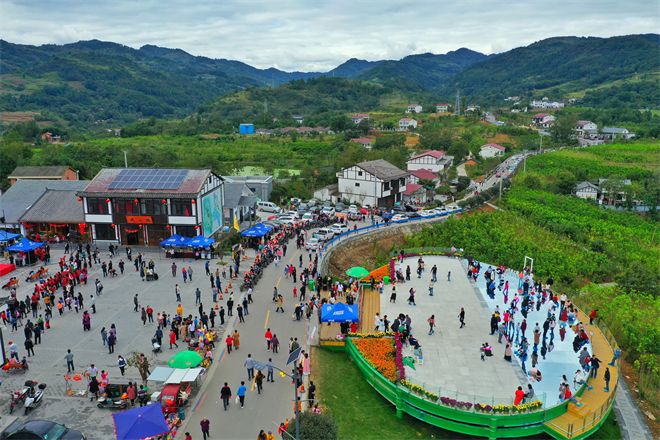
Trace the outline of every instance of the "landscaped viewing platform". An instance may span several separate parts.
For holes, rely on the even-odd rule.
[[[366,285],[359,303],[361,308],[358,332],[364,336],[346,338],[346,349],[371,385],[384,397],[395,405],[400,418],[404,413],[433,425],[465,434],[495,438],[524,437],[544,432],[558,439],[588,437],[600,427],[612,408],[617,389],[618,359],[615,367],[607,365],[612,359],[616,343],[609,332],[589,323],[589,317],[578,310],[572,325],[566,325],[563,339],[560,333],[560,307],[553,309],[549,300],[531,307],[526,317],[529,346],[525,363],[516,354],[523,335],[511,334],[513,345],[512,363],[504,359],[507,336],[499,337],[498,331],[491,335],[491,317],[499,310],[500,318],[518,292],[518,272],[505,271],[502,286],[509,283],[508,304],[504,303],[504,291],[496,288],[493,296],[487,294],[484,274],[490,265],[483,262],[476,282],[467,278],[467,261],[420,250],[404,251],[405,259],[395,261],[394,268],[405,273],[410,265],[410,281],[385,285],[382,293]],[[586,351],[602,360],[597,378],[588,378],[589,386],[574,385],[575,372],[581,369],[578,352],[574,351],[573,342],[578,323],[582,323],[589,338]],[[377,336],[374,331],[376,313],[391,322],[400,315],[411,318],[411,335],[420,343],[417,351],[408,344],[397,344],[393,335]],[[581,405],[558,399],[562,374],[566,376],[571,391]],[[398,379],[394,379],[387,360],[376,353],[396,350],[398,359],[388,361],[396,363]],[[514,406],[515,393],[519,386],[526,392],[531,383],[534,394],[523,403]],[[339,324],[321,327],[321,339],[334,339],[339,332]],[[527,372],[532,368],[532,355],[536,351],[538,358],[535,368],[541,373],[541,380],[531,380]],[[543,339],[543,322],[554,314],[557,324]],[[606,366],[610,371],[609,393],[605,391],[604,373]],[[437,281],[433,283],[433,297],[429,290],[434,265],[437,269]],[[538,322],[541,332],[538,345],[534,344],[534,328]],[[418,253],[422,254],[424,270],[418,278]],[[436,325],[434,333],[430,334],[428,320],[433,314]],[[492,355],[481,359],[481,348],[485,343]],[[462,307],[465,312],[465,326],[461,328],[459,316]],[[411,288],[415,291],[415,306],[408,302]],[[517,324],[523,320],[518,301]],[[363,342],[365,337],[383,342]],[[392,300],[392,290],[396,289],[396,301]]]

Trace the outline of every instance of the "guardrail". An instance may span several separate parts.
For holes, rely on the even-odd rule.
[[[462,212],[463,208],[458,208],[446,212],[424,217],[419,217],[404,219],[396,221],[392,221],[381,224],[367,226],[343,233],[326,243],[318,254],[319,262],[320,262],[328,249],[333,247],[343,239],[350,238],[361,233],[376,230],[398,224],[410,223],[451,216],[450,215]]]

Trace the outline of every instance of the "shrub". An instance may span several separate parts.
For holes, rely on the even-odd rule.
[[[299,414],[299,431],[301,440],[334,440],[338,439],[338,426],[334,421],[331,416],[325,413],[318,414],[308,411]],[[286,431],[295,438],[296,436],[296,425],[295,420],[291,420]]]

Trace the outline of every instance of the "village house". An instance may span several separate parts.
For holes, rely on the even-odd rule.
[[[365,148],[370,150],[372,147],[371,140],[367,138],[354,138],[349,141],[357,143],[361,145]]]
[[[422,106],[418,104],[413,104],[409,105],[406,111],[406,113],[421,113],[422,111]]]
[[[466,110],[464,111],[469,112],[476,111],[480,109],[480,106],[478,105],[471,104],[469,105],[468,105]]]
[[[57,142],[61,140],[61,137],[48,132],[41,134],[41,139],[43,140],[47,140],[47,141],[52,143]]]
[[[337,173],[338,181],[338,189],[342,199],[346,199],[353,203],[358,203],[362,205],[379,206],[391,206],[403,200],[403,194],[406,190],[406,180],[408,173],[384,160],[378,160],[358,163]]]
[[[532,118],[532,123],[540,127],[547,128],[551,126],[554,122],[555,118],[555,116],[545,113],[541,113],[534,115]]]
[[[448,112],[449,104],[437,104],[436,107],[436,112],[439,113],[443,113]]]
[[[416,184],[408,183],[406,189],[403,194],[403,201],[405,202],[426,203],[427,199],[427,189],[420,185]]]
[[[432,181],[437,184],[438,176],[437,174],[425,169],[420,169],[416,170],[410,171],[407,180],[408,184],[419,184],[420,180],[427,180]]]
[[[635,137],[635,133],[628,130],[624,128],[612,127],[606,127],[602,129],[603,135],[609,137],[613,139],[617,138],[630,139]]]
[[[495,157],[499,157],[503,155],[505,151],[505,147],[499,145],[494,143],[488,143],[480,147],[480,156],[483,158]]]
[[[401,118],[399,122],[399,130],[404,131],[406,131],[410,129],[410,127],[416,128],[417,126],[417,122],[415,119],[407,118]]]
[[[9,179],[11,186],[15,184],[17,180],[79,180],[79,172],[67,166],[17,166],[7,178]]]
[[[595,131],[593,130],[597,130],[597,124],[594,123],[590,121],[578,121],[576,129],[576,131],[579,136],[584,136],[585,132],[589,133]]]
[[[441,171],[448,169],[452,166],[454,157],[445,155],[445,152],[436,150],[427,150],[410,158],[407,162],[407,170],[412,171],[424,169],[434,173],[438,173]]]
[[[360,123],[363,120],[369,120],[370,118],[370,114],[357,114],[353,116],[352,115],[351,119],[356,125]]]
[[[583,181],[576,186],[573,191],[575,195],[579,198],[586,199],[597,199],[598,191],[598,186],[588,181]]]

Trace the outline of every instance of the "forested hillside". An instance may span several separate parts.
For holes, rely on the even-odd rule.
[[[457,82],[463,95],[491,103],[502,103],[502,99],[508,96],[520,95],[537,90],[546,90],[549,95],[559,98],[566,94],[591,88],[623,79],[636,77],[646,73],[656,73],[660,68],[658,53],[657,35],[644,36],[639,35],[605,38],[593,38],[562,37],[546,39],[525,47],[517,48],[480,63],[471,65],[455,75],[440,88],[440,93],[449,96],[454,92]],[[641,86],[645,95],[644,101],[651,101],[648,85]]]

